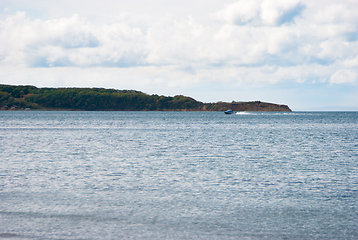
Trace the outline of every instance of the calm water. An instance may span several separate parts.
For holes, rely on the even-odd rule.
[[[254,113],[226,115],[221,112],[20,112],[0,111],[0,238],[23,239],[358,239],[358,112],[330,112]]]

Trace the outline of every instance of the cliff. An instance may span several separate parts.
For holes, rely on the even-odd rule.
[[[219,102],[212,104],[206,104],[207,108],[206,109],[210,111],[224,111],[228,109],[230,109],[234,111],[283,111],[287,112],[292,110],[286,105],[282,105],[264,102],[258,101],[254,101],[252,102],[235,102],[229,103],[223,102]]]

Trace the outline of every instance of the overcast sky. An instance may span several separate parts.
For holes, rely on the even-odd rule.
[[[1,0],[0,5],[0,83],[5,84],[59,87],[99,87],[121,89],[135,89],[146,93],[170,96],[181,94],[206,102],[227,101],[252,101],[256,100],[287,104],[294,110],[323,109],[327,106],[341,106],[343,110],[354,106],[358,111],[358,0],[242,0],[238,1],[224,0],[100,0],[30,0]]]

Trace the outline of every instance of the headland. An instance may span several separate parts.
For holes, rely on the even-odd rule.
[[[228,109],[235,111],[283,111],[288,112],[292,110],[286,105],[263,102],[259,101],[243,102],[227,102],[205,103],[196,100],[190,97],[179,95],[173,97],[167,96],[151,95],[135,90],[122,90],[99,88],[39,88],[27,85],[25,86],[6,85],[0,84],[0,104],[1,110],[55,110],[78,111],[224,111]]]

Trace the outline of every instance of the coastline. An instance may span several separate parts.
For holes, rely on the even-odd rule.
[[[0,85],[0,110],[30,110],[53,111],[225,111],[229,109],[236,112],[242,111],[269,112],[290,112],[292,111],[287,105],[256,101],[243,102],[239,101],[225,102],[204,103],[184,95],[168,96],[151,95],[135,90],[122,90],[98,88],[38,88],[34,86],[22,86]]]

